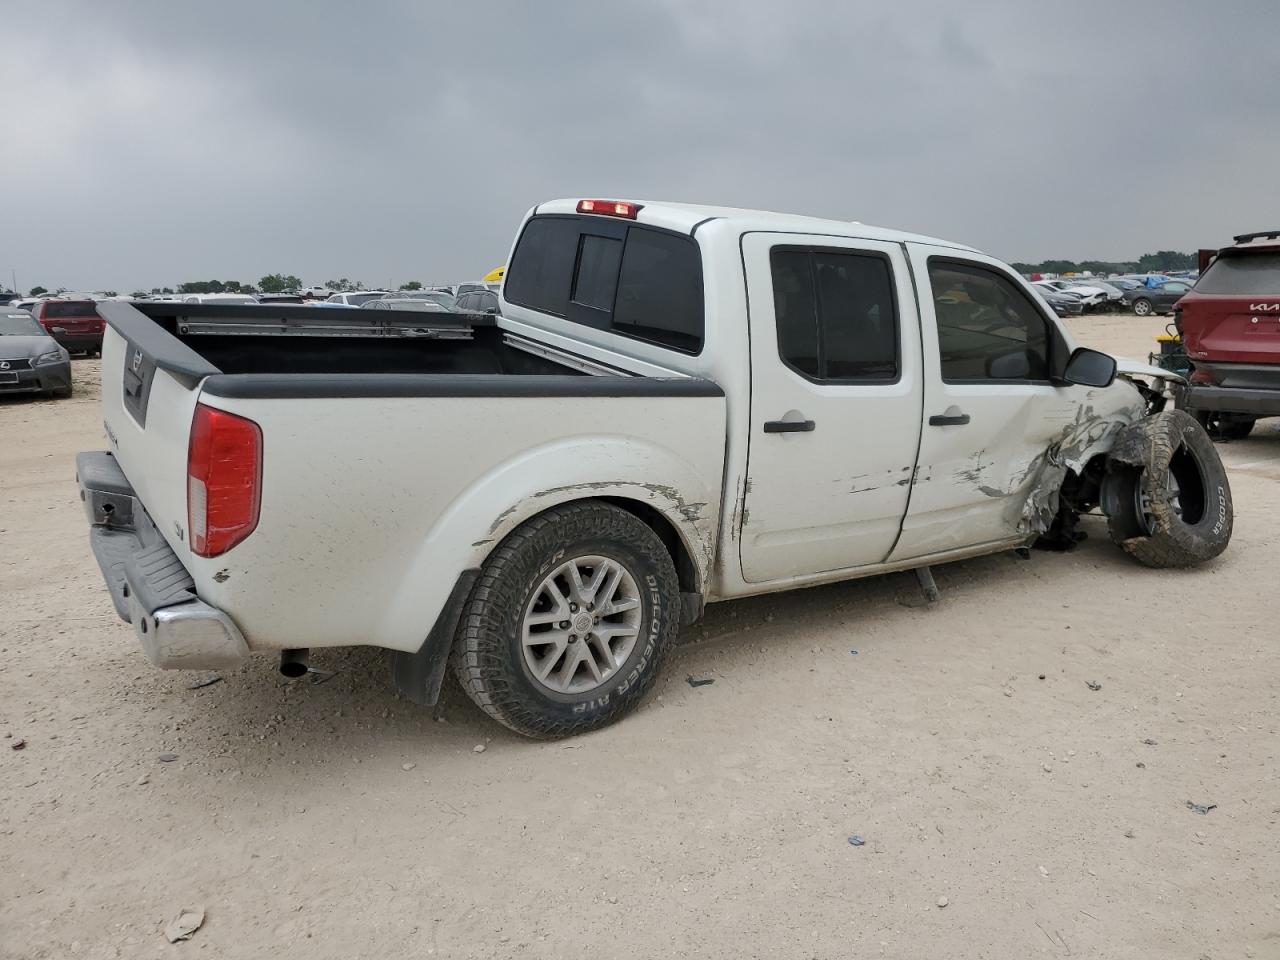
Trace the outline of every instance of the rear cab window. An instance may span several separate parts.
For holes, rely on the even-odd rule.
[[[523,230],[506,273],[504,295],[510,303],[693,356],[701,353],[705,332],[701,256],[696,242],[686,235],[633,222],[591,216],[549,215],[531,217]]]

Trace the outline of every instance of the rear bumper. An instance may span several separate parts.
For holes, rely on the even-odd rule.
[[[1244,389],[1193,384],[1185,388],[1181,405],[1191,412],[1199,410],[1220,413],[1244,414],[1259,417],[1280,416],[1280,388],[1266,389]]]
[[[104,450],[77,454],[76,465],[80,494],[90,526],[90,543],[119,616],[134,626],[135,633],[149,659],[158,667],[184,669],[224,668],[239,663],[250,653],[245,639],[232,619],[224,612],[198,599],[193,581],[180,560],[155,527],[113,456]]]

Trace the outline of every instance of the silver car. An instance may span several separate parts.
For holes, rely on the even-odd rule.
[[[64,398],[72,394],[71,366],[69,353],[48,334],[30,313],[16,308],[0,308],[0,394],[21,393],[48,393]]]

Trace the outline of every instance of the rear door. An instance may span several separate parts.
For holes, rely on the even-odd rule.
[[[892,551],[906,509],[919,438],[922,395],[919,329],[914,295],[902,247],[890,243],[807,235],[754,233],[743,236],[742,247],[748,294],[752,384],[747,490],[739,540],[744,579],[754,584],[879,563]]]
[[[985,256],[909,243],[911,260],[920,288],[925,378],[924,427],[909,511],[892,558],[896,561],[1017,539],[1024,535],[1022,510],[1047,448],[1072,420],[1083,402],[1083,388],[1054,387],[1049,381],[1052,360],[1067,347],[1052,320],[1005,265]]]

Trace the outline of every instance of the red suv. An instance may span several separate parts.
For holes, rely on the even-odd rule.
[[[1236,236],[1234,245],[1219,250],[1204,269],[1194,288],[1179,300],[1174,309],[1175,323],[1193,368],[1184,405],[1208,428],[1225,438],[1238,439],[1248,435],[1258,417],[1280,416],[1280,230]]]
[[[70,352],[100,353],[103,339],[104,323],[96,310],[95,301],[86,299],[48,299],[37,303],[32,309],[33,315],[49,335]]]

